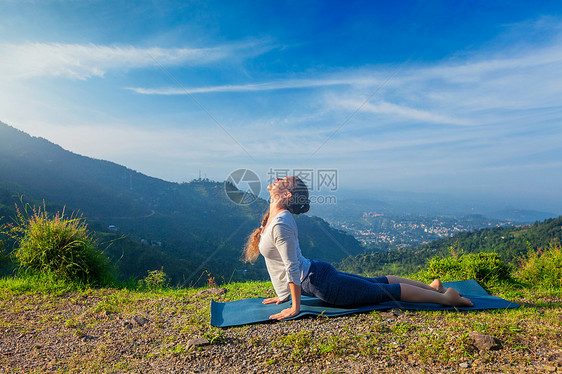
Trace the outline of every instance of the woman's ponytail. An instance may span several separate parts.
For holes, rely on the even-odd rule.
[[[245,262],[249,262],[253,264],[259,256],[259,244],[261,236],[263,229],[267,223],[269,216],[269,210],[264,216],[261,223],[261,227],[256,229],[249,237],[246,244],[245,251]]]

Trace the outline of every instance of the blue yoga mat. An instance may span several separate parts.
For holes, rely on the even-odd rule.
[[[467,281],[447,282],[443,284],[447,287],[451,287],[470,299],[473,303],[474,307],[451,307],[430,303],[412,303],[397,301],[386,302],[374,305],[369,305],[353,308],[347,308],[337,307],[327,304],[316,298],[303,296],[301,300],[301,309],[300,314],[289,319],[300,318],[304,316],[314,316],[321,315],[329,317],[346,315],[347,314],[367,312],[375,310],[385,310],[395,308],[407,310],[475,310],[515,308],[520,306],[507,300],[490,295],[474,280],[465,280]],[[254,298],[222,303],[211,301],[211,325],[217,327],[225,327],[272,321],[268,317],[277,313],[290,306],[290,301],[279,305],[275,304],[262,305],[263,298]]]

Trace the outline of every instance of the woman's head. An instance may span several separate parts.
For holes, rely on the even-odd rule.
[[[308,212],[310,208],[309,192],[307,186],[299,177],[293,176],[289,176],[284,178],[276,178],[275,182],[274,182],[267,187],[270,193],[271,201],[278,204],[283,208],[288,210],[294,214],[299,214]]]

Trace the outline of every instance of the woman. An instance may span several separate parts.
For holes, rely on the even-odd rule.
[[[302,255],[298,241],[298,230],[292,214],[306,213],[310,209],[308,189],[301,179],[292,176],[281,179],[277,178],[268,188],[270,195],[270,207],[263,219],[261,227],[251,235],[246,246],[245,255],[247,262],[254,262],[260,253],[264,256],[267,268],[277,296],[263,301],[264,304],[288,302],[290,295],[293,306],[269,317],[279,320],[299,315],[301,295],[316,297],[330,304],[344,306],[372,304],[393,300],[412,302],[425,302],[451,306],[473,306],[469,299],[462,297],[455,289],[443,287],[441,281],[436,279],[429,285],[419,282],[395,276],[368,278],[336,271],[331,265],[323,261],[305,259]]]

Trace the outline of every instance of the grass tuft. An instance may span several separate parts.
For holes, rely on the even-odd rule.
[[[20,271],[29,271],[33,273],[49,274],[58,279],[71,282],[107,284],[110,280],[110,276],[108,260],[98,249],[92,234],[88,231],[85,219],[72,215],[66,218],[64,210],[51,216],[47,213],[45,207],[32,207],[29,212],[29,206],[25,204],[23,212],[18,208],[15,223],[7,225],[7,229],[4,233],[14,240],[17,246],[12,253],[20,265]]]
[[[546,249],[530,250],[525,258],[522,262],[517,272],[517,276],[525,282],[531,285],[547,288],[562,288],[562,247],[559,241],[553,241]]]
[[[143,279],[138,282],[139,287],[143,289],[151,290],[164,289],[169,286],[169,278],[162,268],[160,270],[148,271],[148,275]]]

